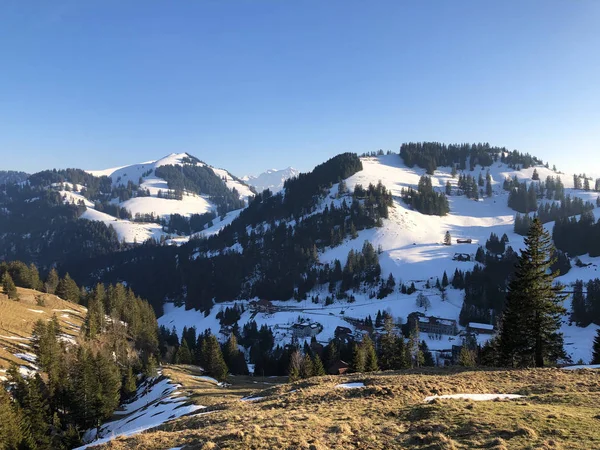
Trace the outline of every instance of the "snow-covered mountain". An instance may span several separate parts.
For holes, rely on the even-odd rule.
[[[459,194],[457,184],[458,176],[452,176],[450,167],[438,167],[431,177],[433,188],[442,193],[449,181],[453,192],[448,198],[451,212],[445,216],[425,215],[408,206],[401,198],[401,189],[416,187],[425,171],[417,166],[407,167],[397,154],[375,157],[361,158],[363,170],[344,180],[347,191],[352,192],[357,185],[366,186],[380,182],[391,191],[394,200],[388,218],[383,220],[383,226],[359,231],[356,238],[346,238],[341,245],[324,249],[318,253],[319,264],[332,264],[337,258],[344,267],[350,250],[360,252],[366,240],[380,250],[379,259],[384,281],[391,273],[398,284],[415,285],[417,291],[411,294],[394,293],[382,299],[375,298],[373,289],[353,293],[354,301],[350,303],[343,300],[326,305],[323,300],[329,293],[326,286],[318,286],[302,301],[273,301],[268,311],[258,311],[252,308],[248,300],[237,300],[246,307],[239,321],[240,328],[250,320],[255,320],[259,327],[265,323],[274,329],[276,342],[280,344],[290,343],[295,332],[293,327],[299,320],[322,325],[322,331],[316,335],[319,342],[326,343],[333,338],[337,327],[346,327],[357,331],[358,321],[370,315],[374,317],[378,310],[387,311],[395,320],[406,321],[408,315],[416,310],[430,316],[458,321],[464,297],[464,290],[448,288],[444,296],[433,286],[445,271],[450,277],[456,270],[471,271],[477,264],[473,259],[478,247],[484,246],[491,233],[508,236],[509,244],[516,252],[524,246],[524,238],[513,231],[515,211],[507,206],[509,192],[503,189],[503,180],[517,176],[520,181],[532,182],[535,170],[541,181],[548,176],[561,177],[567,195],[595,203],[599,192],[573,189],[573,176],[557,173],[541,165],[516,171],[498,160],[489,167],[475,166],[474,171],[464,170],[463,175],[485,176],[488,169],[492,179],[493,195],[476,201]],[[228,307],[233,307],[234,301],[217,305],[209,314],[191,311],[169,304],[165,305],[165,313],[158,322],[168,328],[175,326],[181,334],[184,326],[195,326],[200,332],[205,329],[220,330],[220,324],[216,314]],[[592,324],[585,328],[573,326],[566,316],[562,330],[565,336],[566,350],[574,360],[590,361],[592,340],[598,326]],[[597,270],[600,260],[586,255],[579,258],[589,267],[575,267],[558,280],[568,285],[579,279],[586,281],[599,276]],[[423,335],[431,350],[440,351],[451,349],[453,344],[460,344],[460,338],[453,336]],[[317,214],[333,204],[337,207],[347,200],[348,194],[340,195],[337,183],[322,200],[320,206],[310,214]],[[426,308],[416,306],[416,299],[420,292],[430,300]],[[444,245],[443,240],[447,230],[453,238],[453,245]],[[455,259],[457,253],[469,254],[471,260],[466,262]],[[591,212],[600,220],[600,207]],[[480,335],[480,342],[487,340],[490,335]],[[460,238],[471,241],[462,244],[456,242]],[[544,225],[551,232],[554,222]],[[566,300],[565,308],[570,309],[570,300]],[[311,299],[320,298],[316,304]],[[236,251],[244,252],[239,246]]]
[[[298,175],[299,171],[291,167],[284,169],[270,169],[256,176],[248,175],[241,178],[244,181],[255,188],[258,193],[268,189],[275,193],[282,189],[286,180]]]
[[[87,172],[97,177],[106,176],[112,179],[113,187],[124,186],[132,183],[148,193],[148,196],[139,196],[122,201],[114,199],[114,203],[131,212],[132,216],[151,214],[161,218],[167,218],[172,214],[178,214],[188,217],[194,214],[202,214],[216,211],[216,206],[208,196],[185,191],[181,199],[168,198],[164,194],[170,190],[167,181],[157,176],[156,169],[165,166],[181,166],[185,164],[209,168],[220,178],[227,188],[231,190],[235,189],[241,198],[247,203],[248,198],[255,194],[247,184],[230,174],[227,170],[216,168],[205,163],[187,153],[173,153],[158,160],[101,170],[88,170]],[[75,190],[71,188],[70,192],[65,191],[61,192],[69,202],[83,200],[88,209],[81,217],[85,219],[102,221],[113,226],[122,241],[129,243],[136,242],[141,243],[149,238],[153,238],[158,240],[167,235],[157,223],[143,223],[130,220],[124,220],[94,209],[94,204],[85,199]],[[218,216],[212,223],[222,221]],[[186,237],[175,240],[185,241]]]

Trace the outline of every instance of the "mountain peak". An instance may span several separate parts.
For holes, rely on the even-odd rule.
[[[255,188],[259,193],[266,189],[276,192],[280,191],[283,187],[286,180],[294,177],[298,175],[299,171],[290,166],[284,169],[269,169],[262,173],[256,176],[245,176],[241,179]]]

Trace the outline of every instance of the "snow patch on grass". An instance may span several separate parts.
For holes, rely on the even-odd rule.
[[[453,394],[451,395],[437,395],[429,396],[424,399],[424,402],[430,402],[436,399],[466,399],[476,401],[489,401],[499,399],[515,399],[525,397],[517,394]]]

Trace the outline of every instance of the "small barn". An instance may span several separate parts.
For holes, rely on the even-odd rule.
[[[350,365],[344,361],[342,360],[337,360],[329,367],[328,372],[329,374],[334,375],[342,375],[348,372]]]

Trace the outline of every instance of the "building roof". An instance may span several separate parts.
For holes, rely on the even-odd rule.
[[[469,328],[483,329],[492,331],[494,330],[494,326],[490,324],[486,324],[473,322],[470,322],[468,325]]]

